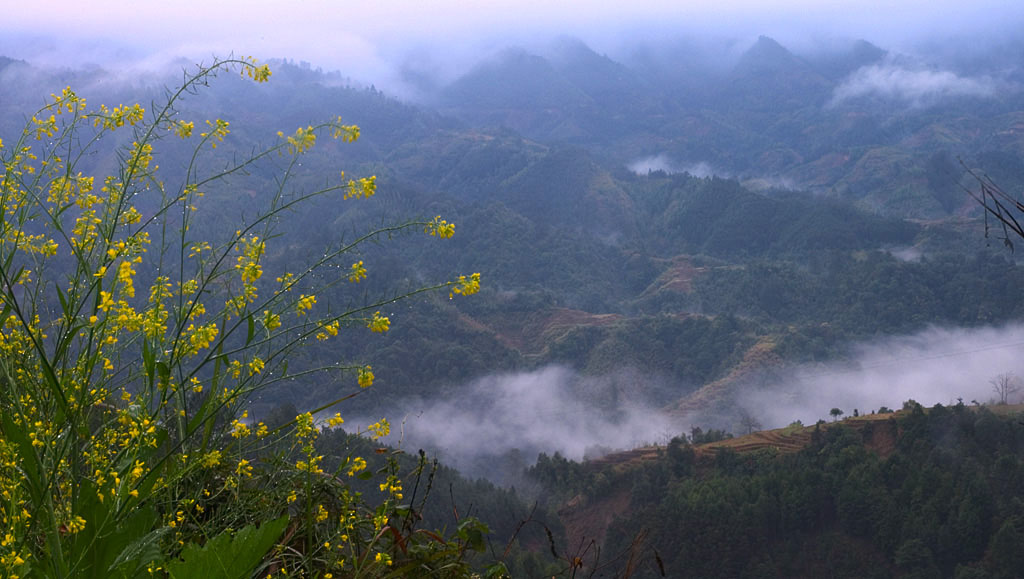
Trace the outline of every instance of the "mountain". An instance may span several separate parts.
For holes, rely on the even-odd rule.
[[[696,42],[669,44],[662,49],[640,48],[621,61],[599,54],[577,40],[563,39],[544,51],[511,50],[484,64],[445,88],[442,111],[477,125],[506,126],[543,145],[570,144],[585,147],[601,161],[624,164],[660,156],[679,168],[705,163],[717,174],[735,176],[755,187],[783,187],[845,197],[873,211],[915,218],[937,218],[962,209],[948,189],[928,180],[930,160],[937,154],[964,158],[987,171],[987,151],[1024,149],[1024,136],[1014,129],[1023,106],[1011,72],[1000,73],[1005,90],[980,89],[960,95],[955,86],[1000,87],[996,78],[943,68],[943,62],[928,62],[893,53],[864,40],[826,46],[796,54],[772,38],[762,36],[731,61],[725,56],[734,46],[714,45],[719,54]],[[947,180],[956,184],[964,172],[953,170]],[[1023,182],[1012,176],[1011,187]]]
[[[778,114],[811,106],[821,106],[830,95],[833,84],[809,64],[769,37],[761,36],[741,57],[728,76],[718,95],[724,110],[741,115],[752,112]]]
[[[556,134],[561,138],[574,138],[585,132],[579,125],[579,119],[595,106],[593,100],[558,71],[544,58],[521,50],[509,49],[487,62],[483,63],[445,88],[440,95],[440,107],[443,112],[454,115],[474,125],[493,126],[506,126],[532,137]]]
[[[835,48],[827,47],[816,53],[811,53],[803,58],[822,75],[834,82],[839,82],[850,74],[863,67],[881,63],[889,52],[865,40],[861,39],[848,44],[843,44]]]

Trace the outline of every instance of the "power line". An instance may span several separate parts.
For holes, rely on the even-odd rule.
[[[833,370],[817,373],[801,375],[801,378],[813,378],[844,374],[851,374],[884,367],[906,362],[918,362],[960,356],[1007,348],[1024,346],[1024,340],[1007,343],[995,344],[979,347],[974,349],[940,353],[925,356],[894,358],[845,370]]]

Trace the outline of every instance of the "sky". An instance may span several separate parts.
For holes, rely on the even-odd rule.
[[[864,38],[897,50],[926,38],[987,38],[1016,33],[1024,19],[1024,4],[1016,0],[912,0],[896,2],[873,0],[791,0],[772,2],[753,0],[637,0],[627,3],[574,0],[496,0],[469,2],[462,0],[382,0],[361,2],[328,0],[183,0],[173,3],[132,0],[49,0],[45,3],[6,1],[0,26],[0,54],[54,66],[151,66],[180,57],[196,60],[233,53],[266,59],[289,58],[370,82],[391,74],[396,63],[428,60],[472,62],[475,58],[510,44],[527,44],[560,35],[579,37],[600,51],[614,55],[617,48],[634,41],[683,34],[732,35],[740,39],[765,34],[791,45],[807,42],[826,42],[831,38]]]

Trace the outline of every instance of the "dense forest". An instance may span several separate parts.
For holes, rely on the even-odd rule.
[[[579,523],[576,547],[607,533],[604,548],[586,550],[587,566],[621,570],[631,566],[637,577],[1017,577],[1024,565],[1018,549],[1022,538],[1021,465],[1022,426],[1018,405],[1015,416],[960,404],[925,409],[910,400],[903,411],[805,427],[796,425],[777,431],[775,441],[741,447],[694,444],[685,436],[676,437],[651,460],[625,459],[611,468],[596,469],[545,455],[531,470],[557,497],[578,493],[573,509],[590,501],[615,512],[603,529],[591,519]],[[608,499],[616,495],[628,496],[628,507]]]

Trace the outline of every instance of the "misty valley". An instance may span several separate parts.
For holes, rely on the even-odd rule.
[[[455,75],[404,67],[396,93],[303,62],[239,59],[136,70],[55,68],[0,56],[0,201],[3,205],[0,433],[0,576],[23,577],[895,577],[1024,578],[1024,270],[1020,221],[1024,219],[1024,40],[983,53],[939,49],[922,58],[860,40],[796,49],[763,35],[747,42],[677,37],[633,45],[610,57],[573,38],[494,51]]]

